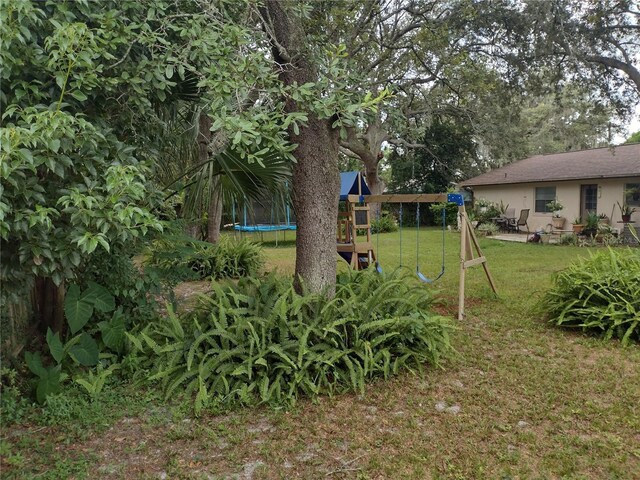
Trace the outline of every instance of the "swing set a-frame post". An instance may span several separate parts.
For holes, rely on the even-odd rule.
[[[490,286],[497,296],[497,289],[488,268],[486,257],[483,255],[472,226],[468,219],[464,205],[459,205],[458,209],[458,213],[460,221],[461,236],[460,247],[460,260],[458,314],[458,320],[464,319],[465,293],[465,278],[467,268],[480,264],[482,265]],[[474,247],[478,256],[474,257]]]

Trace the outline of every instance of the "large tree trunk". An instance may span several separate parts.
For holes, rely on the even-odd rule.
[[[330,295],[335,287],[336,275],[336,232],[339,194],[338,137],[329,120],[322,120],[308,110],[308,124],[296,134],[290,130],[291,141],[299,145],[294,153],[297,161],[293,170],[293,204],[297,221],[295,281],[299,291],[302,284],[310,291],[317,292],[326,290]],[[281,80],[287,85],[316,82],[318,77],[316,67],[305,50],[306,40],[302,27],[290,18],[283,3],[276,0],[267,0],[261,11],[266,22],[266,30],[272,37],[274,59],[280,69]],[[306,111],[289,97],[285,107],[287,112]]]
[[[211,191],[211,197],[209,201],[207,224],[207,241],[211,243],[217,243],[220,236],[220,231],[223,209],[222,197],[219,185],[219,179],[216,178],[212,180],[214,184]]]
[[[56,285],[51,278],[45,277],[36,277],[34,286],[32,300],[33,313],[37,324],[42,331],[46,332],[48,328],[55,332],[61,332],[64,327],[64,305],[65,291],[64,284]]]
[[[297,161],[293,170],[293,205],[297,222],[295,275],[297,288],[300,289],[301,282],[312,291],[317,292],[327,288],[332,290],[336,280],[336,235],[340,181],[339,179],[337,134],[331,129],[329,122],[310,117],[308,127],[301,129],[299,134],[291,139],[299,145],[295,153]]]
[[[370,157],[372,156],[362,159],[365,167],[365,173],[367,184],[372,194],[375,195],[382,194],[384,189],[384,184],[380,178],[378,172],[378,157]],[[371,215],[373,219],[377,219],[381,212],[381,203],[370,203]]]
[[[207,231],[206,240],[211,243],[217,243],[220,235],[220,227],[222,215],[222,198],[218,178],[212,178],[212,183],[209,187],[210,191],[210,196],[207,211],[208,215],[207,220]],[[199,129],[197,138],[198,148],[198,163],[202,164],[208,160],[210,156],[210,144],[212,139],[211,128],[212,122],[209,116],[202,112],[199,117]]]

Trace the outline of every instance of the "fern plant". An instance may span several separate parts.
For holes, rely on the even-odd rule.
[[[585,259],[581,259],[554,276],[554,286],[546,293],[540,305],[551,323],[564,327],[579,328],[585,331],[599,333],[607,339],[614,337],[620,338],[624,345],[640,338],[640,253],[635,249],[627,248],[616,250],[609,248]]]
[[[449,334],[452,327],[448,319],[429,313],[433,298],[429,293],[397,272],[384,277],[374,272],[346,273],[339,278],[335,296],[331,299],[319,294],[297,294],[290,281],[271,276],[261,281],[250,277],[241,279],[237,285],[213,285],[213,293],[202,299],[196,311],[180,319],[170,311],[167,317],[147,326],[139,335],[130,337],[137,356],[145,358],[151,373],[147,380],[159,382],[168,398],[179,392],[195,396],[195,410],[199,411],[213,401],[226,404],[249,404],[259,402],[274,405],[291,405],[301,394],[314,398],[321,394],[331,394],[350,390],[364,392],[366,380],[376,377],[388,377],[406,369],[420,373],[425,363],[438,364],[443,356],[451,351]]]
[[[264,264],[261,246],[245,239],[238,241],[223,236],[217,244],[207,243],[183,236],[166,236],[155,240],[147,253],[147,264],[160,270],[166,278],[175,282],[186,280],[205,279],[237,278],[257,274]]]

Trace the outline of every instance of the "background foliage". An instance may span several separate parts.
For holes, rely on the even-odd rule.
[[[261,246],[246,239],[237,240],[227,236],[222,237],[217,244],[212,244],[195,240],[184,236],[164,236],[151,243],[147,250],[146,259],[146,264],[158,270],[164,278],[170,278],[174,281],[184,280],[237,278],[245,276],[257,276],[264,264],[264,257]]]

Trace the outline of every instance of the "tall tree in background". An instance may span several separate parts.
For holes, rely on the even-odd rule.
[[[478,173],[477,148],[472,139],[472,132],[469,126],[449,120],[436,119],[426,130],[421,142],[422,146],[404,155],[398,155],[392,162],[392,168],[390,189],[394,192],[401,193],[410,193],[414,192],[435,193],[445,192],[464,177],[473,176]]]
[[[610,120],[613,114],[599,102],[583,92],[576,89],[567,88],[560,94],[548,95],[528,99],[528,103],[523,107],[520,125],[529,155],[552,153],[593,148],[607,145],[610,140],[609,135]]]
[[[634,133],[623,143],[627,144],[636,143],[640,143],[640,131]]]
[[[640,72],[637,66],[637,60],[640,53],[640,10],[636,1],[628,0],[527,0],[523,2],[494,2],[486,0],[474,3],[476,14],[466,27],[470,36],[476,43],[490,45],[497,65],[506,75],[521,83],[529,81],[529,88],[537,78],[542,89],[572,81],[584,86],[589,85],[593,91],[598,90],[603,101],[608,101],[622,113],[629,113],[640,101]]]
[[[458,1],[396,2],[391,1],[375,2],[354,2],[342,11],[343,15],[331,24],[341,26],[343,30],[335,35],[344,40],[348,46],[349,60],[352,70],[359,72],[361,77],[359,88],[388,89],[394,94],[376,114],[368,115],[363,123],[347,129],[347,137],[340,140],[342,151],[362,161],[369,186],[374,193],[382,193],[378,170],[382,145],[386,143],[404,150],[421,147],[420,139],[424,132],[422,125],[429,125],[431,117],[467,118],[474,114],[465,103],[465,97],[483,95],[495,84],[503,83],[499,77],[486,74],[489,70],[484,59],[478,56],[474,58],[469,55],[469,44],[465,40],[466,31],[462,27],[473,10],[466,8],[465,2]]]

